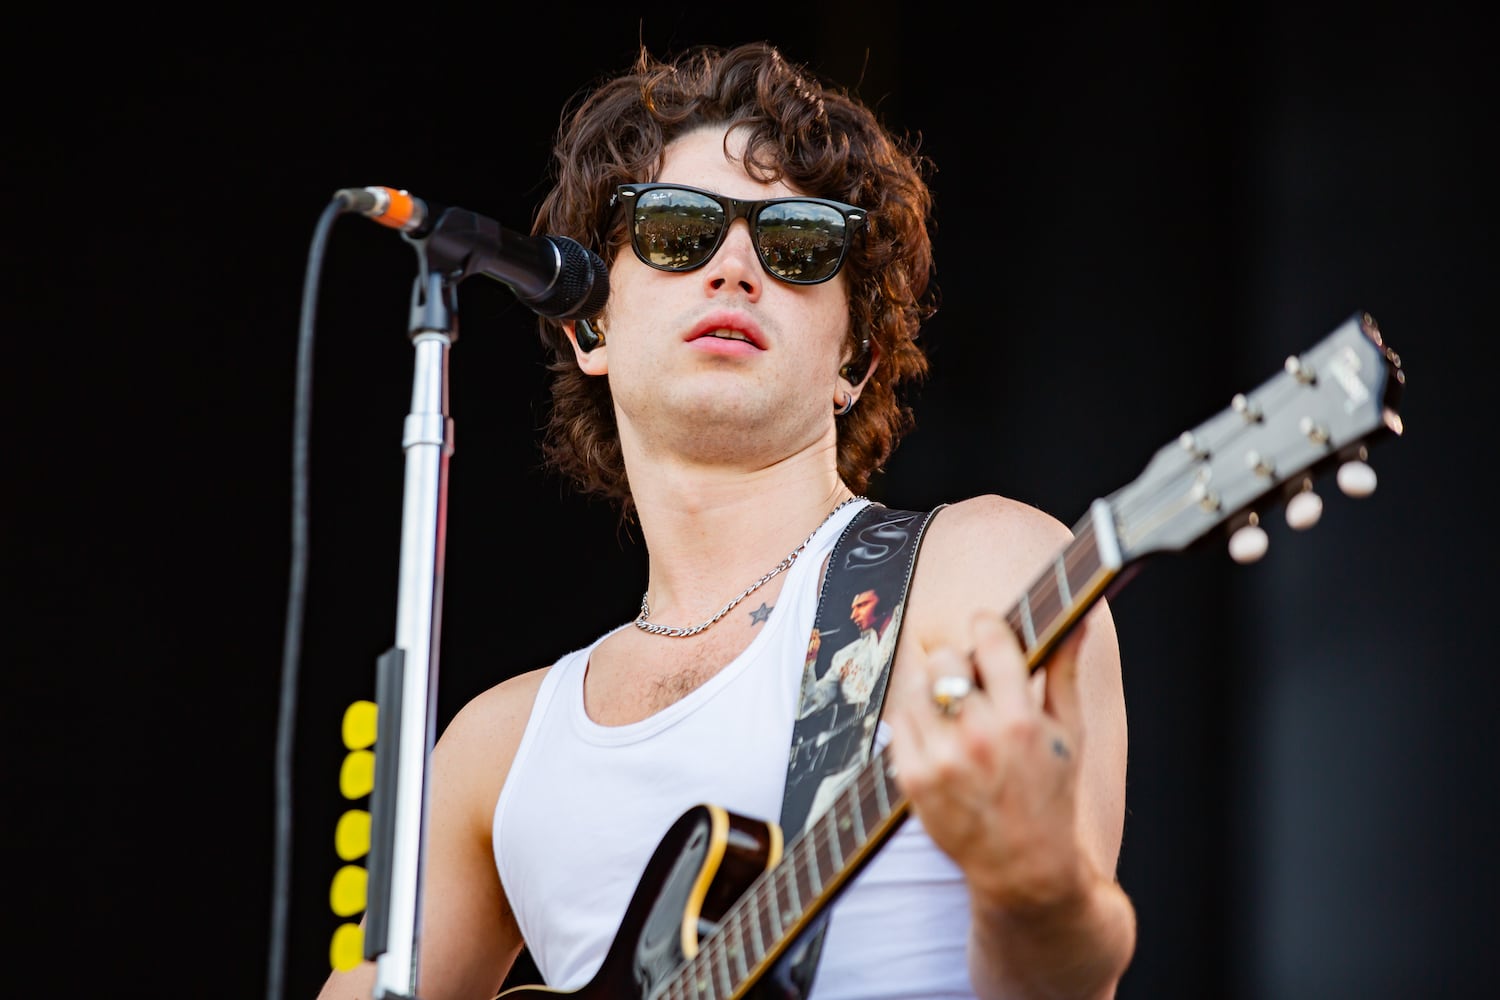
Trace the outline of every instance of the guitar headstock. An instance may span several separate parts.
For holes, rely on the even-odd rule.
[[[1263,512],[1284,503],[1289,523],[1300,529],[1311,525],[1321,512],[1321,502],[1311,488],[1318,475],[1337,465],[1339,487],[1352,496],[1364,496],[1374,489],[1375,475],[1366,462],[1370,445],[1403,431],[1397,408],[1405,378],[1398,355],[1387,347],[1372,316],[1359,312],[1310,349],[1287,359],[1283,371],[1251,392],[1234,396],[1231,406],[1161,448],[1138,478],[1107,497],[1122,562],[1130,562],[1159,551],[1184,550],[1216,535],[1229,534],[1231,555],[1239,562],[1252,562],[1265,552],[1265,535],[1258,523]]]

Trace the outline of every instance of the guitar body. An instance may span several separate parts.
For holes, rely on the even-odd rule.
[[[713,805],[698,805],[683,814],[663,836],[644,871],[599,971],[587,985],[573,992],[538,986],[520,986],[498,994],[506,1000],[555,1000],[562,995],[587,1000],[645,1000],[699,951],[700,943],[712,933],[731,906],[761,874],[773,868],[781,858],[782,836],[778,826],[742,817]],[[774,985],[781,977],[772,972],[746,996],[769,1000],[798,1000],[796,995]]]

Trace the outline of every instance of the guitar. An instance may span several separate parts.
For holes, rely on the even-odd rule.
[[[1006,614],[1034,672],[1090,606],[1119,590],[1150,555],[1192,548],[1215,536],[1229,534],[1231,555],[1243,563],[1264,552],[1261,512],[1282,503],[1293,527],[1307,527],[1321,508],[1310,488],[1315,477],[1335,466],[1344,492],[1361,497],[1374,488],[1367,461],[1369,445],[1403,432],[1397,409],[1405,378],[1398,356],[1386,346],[1371,315],[1355,314],[1307,352],[1288,358],[1284,370],[1251,393],[1235,395],[1230,407],[1158,450],[1140,477],[1091,505],[1071,541]],[[663,837],[648,863],[602,965],[589,984],[573,992],[523,985],[498,994],[506,1000],[536,1000],[563,995],[589,1000],[717,1000],[794,995],[779,980],[784,959],[802,934],[894,833],[910,811],[885,752],[876,752],[821,816],[788,844],[776,824],[745,818],[709,803],[683,813]]]

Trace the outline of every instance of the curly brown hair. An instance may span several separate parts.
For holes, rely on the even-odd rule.
[[[925,378],[929,360],[916,342],[920,327],[936,310],[936,287],[932,280],[930,161],[918,151],[918,140],[889,130],[856,95],[787,60],[774,45],[760,41],[731,48],[699,46],[662,60],[642,48],[631,68],[575,95],[564,109],[553,147],[553,186],[540,206],[532,233],[567,236],[598,252],[608,266],[628,243],[624,215],[611,207],[619,184],[653,180],[659,174],[667,146],[680,136],[705,125],[728,125],[746,134],[745,168],[766,181],[785,180],[804,194],[853,203],[867,210],[869,222],[843,264],[850,293],[851,347],[856,353],[866,338],[878,348],[880,361],[853,410],[838,420],[837,461],[839,475],[856,493],[863,492],[915,421],[904,388]],[[633,506],[607,379],[581,373],[560,320],[540,316],[541,337],[551,352],[552,403],[543,444],[544,462],[587,493],[601,494],[619,503],[623,519],[633,521]]]

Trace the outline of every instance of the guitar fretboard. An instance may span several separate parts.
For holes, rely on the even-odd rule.
[[[1038,668],[1051,650],[1070,628],[1097,600],[1118,571],[1119,560],[1112,532],[1101,539],[1097,518],[1108,513],[1108,507],[1101,502],[1074,529],[1074,537],[1058,556],[1036,577],[1023,596],[1006,614],[1006,620],[1020,641],[1032,670]]]

